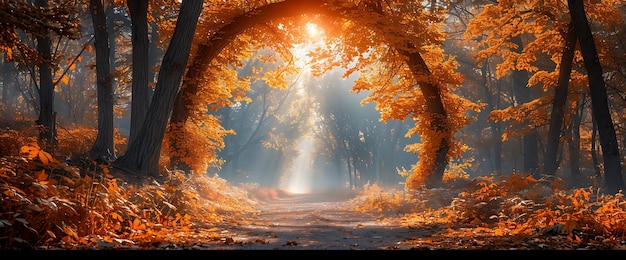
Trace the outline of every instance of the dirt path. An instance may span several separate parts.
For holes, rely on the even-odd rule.
[[[411,239],[418,235],[424,234],[424,230],[402,227],[397,221],[391,222],[380,222],[365,214],[354,211],[347,201],[335,201],[331,198],[315,195],[294,195],[287,197],[269,201],[259,206],[259,214],[251,218],[248,224],[233,226],[223,232],[227,240],[214,243],[197,245],[195,249],[222,250],[365,250],[402,249],[411,249],[411,245],[403,245],[403,241]]]

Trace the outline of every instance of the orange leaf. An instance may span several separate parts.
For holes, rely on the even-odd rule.
[[[114,220],[123,221],[123,218],[118,214],[114,212],[110,214],[112,215],[111,216]]]
[[[20,148],[20,155],[21,153],[23,157],[24,156],[29,159],[33,159],[34,158],[38,155],[39,151],[39,148],[31,145],[25,145]]]
[[[39,171],[36,171],[34,175],[37,180],[37,181],[41,182],[46,180],[48,178],[48,174],[46,174],[44,169],[43,169]]]
[[[43,151],[39,151],[38,156],[39,160],[43,163],[44,166],[48,164],[50,160],[49,160],[51,156],[47,153]]]

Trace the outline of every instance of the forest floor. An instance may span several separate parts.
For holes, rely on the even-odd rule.
[[[181,234],[181,246],[173,245],[160,245],[173,249],[196,250],[444,250],[448,251],[467,250],[592,250],[625,249],[621,246],[616,247],[592,241],[574,241],[565,235],[556,233],[542,233],[532,236],[496,236],[488,234],[478,235],[475,226],[464,224],[448,225],[440,224],[417,226],[407,226],[400,215],[382,218],[355,210],[356,206],[363,202],[358,202],[358,198],[348,198],[338,193],[329,193],[285,195],[267,199],[258,203],[256,212],[241,216],[237,223],[226,223],[218,227],[220,239],[203,239],[202,232],[197,231],[193,234]],[[206,227],[214,230],[216,226]]]
[[[157,257],[165,251],[219,251],[223,252],[262,251],[429,251],[464,252],[471,251],[508,252],[531,251],[570,251],[578,254],[582,251],[617,251],[626,249],[626,201],[623,194],[604,194],[597,179],[589,179],[588,186],[568,187],[566,181],[554,176],[544,176],[538,179],[526,174],[517,173],[451,178],[440,188],[391,189],[368,183],[359,188],[299,195],[251,184],[233,184],[214,174],[186,174],[181,171],[165,171],[162,180],[137,178],[118,173],[106,164],[77,156],[61,160],[47,152],[15,130],[0,130],[0,249],[23,249],[18,256],[25,257],[27,252],[90,251],[105,252],[158,251]]]

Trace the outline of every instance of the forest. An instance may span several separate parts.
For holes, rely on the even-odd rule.
[[[0,0],[0,249],[196,249],[197,245],[242,245],[224,230],[261,222],[256,211],[277,200],[311,193],[344,201],[350,210],[381,223],[393,222],[407,230],[421,227],[434,233],[383,249],[626,249],[626,204],[623,198],[626,139],[626,0],[433,0],[427,1],[373,0]],[[255,238],[251,244],[268,244],[269,238]],[[304,243],[289,241],[283,245],[296,246]]]

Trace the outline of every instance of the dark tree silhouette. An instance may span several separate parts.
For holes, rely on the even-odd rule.
[[[617,193],[624,188],[623,180],[621,170],[621,160],[615,130],[610,112],[607,95],[607,91],[603,76],[602,69],[598,56],[593,37],[585,12],[583,0],[568,0],[568,4],[570,11],[570,15],[577,35],[588,76],[593,115],[594,119],[597,124],[604,164],[604,177],[606,188],[609,193]]]

